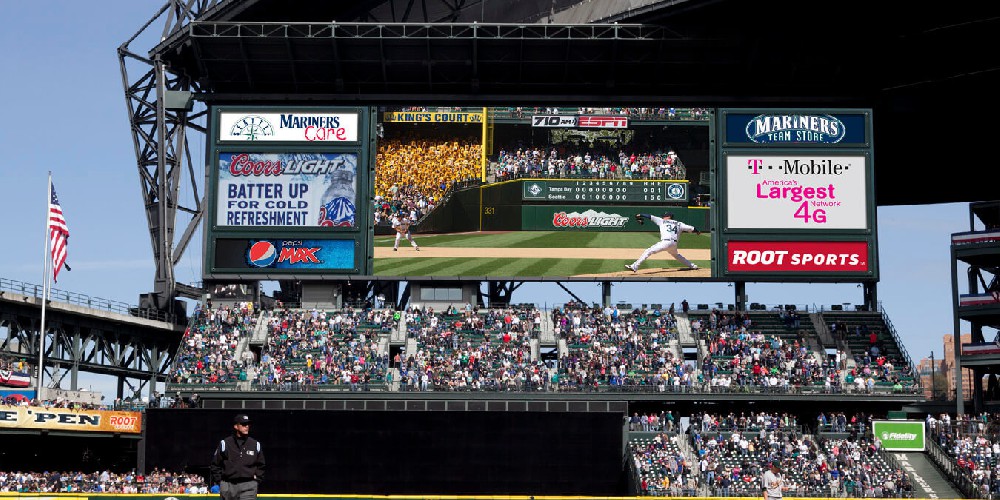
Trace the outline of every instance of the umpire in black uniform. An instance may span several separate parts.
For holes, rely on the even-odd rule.
[[[264,479],[265,457],[260,443],[249,435],[250,417],[245,414],[238,414],[233,421],[233,434],[221,440],[215,450],[210,467],[213,484],[219,485],[219,492],[222,500],[256,500],[259,483]]]

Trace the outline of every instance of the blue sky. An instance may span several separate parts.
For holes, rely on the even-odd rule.
[[[68,262],[73,271],[61,273],[57,289],[135,304],[140,294],[153,290],[154,266],[116,49],[148,21],[164,2],[145,0],[109,0],[95,3],[55,0],[44,3],[0,1],[0,17],[6,21],[0,36],[0,65],[5,71],[0,83],[0,150],[4,160],[0,165],[0,210],[5,244],[0,245],[0,278],[35,284],[41,284],[47,173],[51,171],[71,232]],[[950,234],[969,230],[967,203],[885,207],[878,209],[881,276],[877,295],[915,361],[930,355],[942,358],[942,336],[953,331],[950,252]],[[733,289],[723,284],[615,284],[612,291],[614,301],[635,302],[733,303]],[[770,304],[824,305],[863,302],[862,290],[854,285],[806,285],[748,284],[749,301]],[[552,305],[564,303],[572,298],[555,284],[532,284],[515,291],[514,301]],[[200,238],[193,242],[177,270],[179,282],[200,282]],[[589,303],[601,300],[599,284],[571,283],[566,286]],[[151,31],[130,45],[133,51],[144,55],[162,28],[162,19],[155,22]],[[113,385],[107,377],[81,377],[82,383],[113,398]],[[195,152],[203,147],[195,141]]]

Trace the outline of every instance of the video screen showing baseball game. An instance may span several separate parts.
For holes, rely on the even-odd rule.
[[[461,279],[538,279],[651,280],[702,279],[712,276],[712,259],[709,110],[693,108],[554,107],[550,106],[464,108],[411,106],[379,110],[373,205],[374,228],[373,275],[384,277],[453,277]]]

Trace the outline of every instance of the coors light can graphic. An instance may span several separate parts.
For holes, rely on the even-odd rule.
[[[356,219],[355,192],[355,172],[346,169],[336,169],[328,174],[330,182],[321,199],[321,204],[318,225],[322,227],[354,227]]]

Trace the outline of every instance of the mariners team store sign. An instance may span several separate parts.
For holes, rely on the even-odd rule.
[[[863,109],[833,111],[788,109],[784,110],[723,110],[718,153],[718,199],[724,201],[716,215],[721,237],[716,244],[726,257],[722,275],[778,273],[806,277],[841,277],[849,275],[877,278],[874,183],[871,131],[871,110]]]

